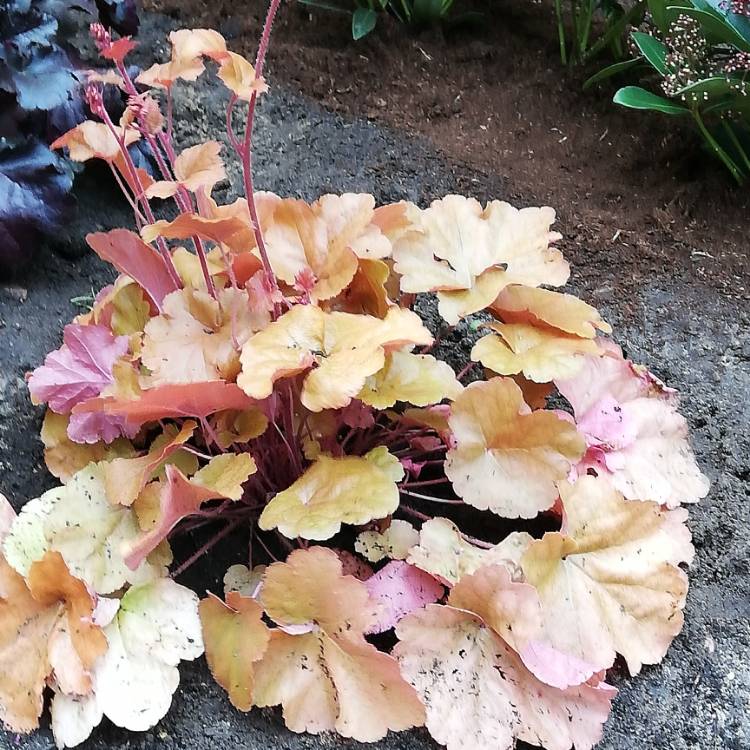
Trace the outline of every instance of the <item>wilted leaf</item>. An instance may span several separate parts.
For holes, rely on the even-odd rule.
[[[187,479],[181,471],[173,465],[166,465],[166,479],[161,488],[159,498],[159,513],[154,525],[144,534],[123,544],[122,548],[126,565],[132,570],[140,569],[147,557],[167,538],[169,533],[179,521],[199,510],[202,504],[213,499],[239,499],[242,492],[242,483],[257,470],[253,459],[247,454],[227,454],[216,457],[191,479]]]
[[[255,95],[265,93],[268,89],[264,79],[256,75],[254,67],[243,57],[237,53],[229,52],[221,60],[217,75],[232,92],[241,100],[248,101]]]
[[[118,139],[123,139],[126,146],[133,144],[140,138],[140,133],[134,128],[115,127],[117,138],[106,124],[88,120],[79,124],[55,140],[51,145],[52,149],[68,148],[69,158],[74,161],[84,162],[95,157],[112,163],[121,154],[121,148]]]
[[[502,321],[508,323],[523,323],[560,330],[566,333],[585,338],[595,338],[598,329],[604,333],[611,333],[611,326],[602,319],[597,310],[575,296],[547,290],[517,285],[513,285],[505,288],[491,306],[491,312]]]
[[[448,451],[445,470],[457,493],[467,504],[511,518],[530,518],[552,507],[557,497],[556,483],[566,477],[572,465],[580,459],[586,449],[583,438],[570,423],[550,412],[539,410],[534,412],[524,403],[521,391],[513,381],[507,378],[496,377],[489,381],[472,383],[453,402],[449,423],[457,446]]]
[[[270,631],[262,621],[263,609],[254,599],[243,596],[237,592],[228,592],[225,603],[211,594],[201,601],[199,607],[208,664],[215,679],[227,692],[233,705],[240,710],[249,711],[253,704],[254,665],[264,656],[270,637]]]
[[[181,448],[192,437],[197,423],[187,420],[179,430],[173,426],[168,426],[159,438],[155,439],[148,454],[134,458],[117,458],[104,464],[104,475],[107,498],[111,503],[128,506],[132,504],[149,481],[169,457]]]
[[[640,671],[642,665],[660,662],[672,640],[681,631],[688,578],[677,564],[691,561],[694,553],[688,529],[684,526],[685,510],[664,511],[655,503],[626,501],[604,478],[582,477],[573,486],[563,482],[560,489],[565,521],[562,532],[546,533],[543,539],[530,544],[521,561],[527,580],[537,588],[543,606],[547,638],[553,647],[591,665],[591,674],[612,665],[617,652],[624,656],[632,675]]]
[[[514,532],[501,542],[490,549],[480,548],[463,538],[457,526],[449,519],[438,517],[425,521],[419,533],[419,541],[409,551],[407,561],[441,580],[448,585],[454,585],[466,575],[472,574],[482,566],[498,563],[516,565],[532,537],[525,532]]]
[[[392,514],[399,505],[399,492],[396,484],[403,476],[403,470],[398,460],[382,446],[362,457],[348,456],[337,458],[321,455],[307,471],[287,489],[277,494],[264,509],[258,522],[261,529],[276,529],[289,538],[300,537],[313,540],[325,540],[339,532],[343,523],[357,525]]]
[[[373,613],[364,584],[349,576],[341,576],[341,564],[334,552],[318,547],[293,552],[285,563],[278,563],[268,567],[261,596],[267,613],[280,625],[289,626],[315,623],[313,629],[300,635],[292,635],[280,630],[273,631],[267,652],[255,671],[255,704],[261,707],[282,704],[285,722],[292,731],[317,733],[334,729],[343,735],[365,743],[383,738],[388,730],[397,731],[420,725],[423,720],[423,709],[415,693],[402,679],[395,661],[365,641],[362,633],[373,621]]]
[[[182,187],[194,193],[200,189],[204,190],[206,195],[210,195],[214,185],[226,177],[224,167],[220,156],[221,144],[215,141],[209,141],[184,149],[175,159],[173,169],[175,177],[175,181],[162,181],[154,182],[144,191],[147,197],[167,198],[173,196]]]

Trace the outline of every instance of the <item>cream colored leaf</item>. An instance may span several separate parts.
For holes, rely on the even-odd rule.
[[[459,497],[472,506],[511,518],[531,518],[553,506],[557,496],[556,483],[566,477],[572,465],[580,459],[586,449],[583,438],[570,423],[552,413],[541,410],[533,412],[525,403],[520,389],[511,379],[498,377],[489,381],[472,383],[453,402],[449,422],[456,444],[447,454],[445,471]]]
[[[398,402],[406,402],[420,407],[438,403],[446,398],[453,399],[463,390],[451,367],[429,355],[419,355],[401,351],[394,351],[386,357],[385,366],[374,375],[368,378],[358,397],[363,402],[378,409],[388,408]]]
[[[383,532],[373,531],[364,531],[359,534],[355,543],[355,549],[371,562],[378,562],[386,558],[397,560],[404,560],[408,557],[410,549],[419,543],[420,534],[409,522],[398,519],[393,519],[387,529]]]
[[[691,561],[694,554],[689,533],[684,524],[687,514],[684,510],[664,511],[655,503],[626,501],[604,478],[582,477],[573,486],[563,482],[560,489],[565,516],[563,532],[545,534],[544,539],[531,543],[521,561],[527,580],[537,588],[543,605],[548,641],[557,649],[592,665],[592,672],[611,666],[617,652],[624,656],[633,675],[644,665],[660,662],[672,640],[681,631],[688,578],[677,564]]]

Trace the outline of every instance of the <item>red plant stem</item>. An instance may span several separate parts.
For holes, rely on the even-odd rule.
[[[140,121],[142,133],[155,159],[164,179],[170,181],[174,179],[174,175],[170,167],[165,160],[156,138],[147,131],[147,125],[142,115]],[[208,268],[205,249],[201,239],[195,234],[192,238],[197,253],[208,292],[213,298],[217,299],[216,289]],[[180,186],[178,193],[173,197],[180,212],[192,213],[194,209],[192,198],[184,187]],[[127,93],[132,96],[138,96],[139,94],[123,62],[119,60],[116,64],[118,71],[123,79]],[[161,138],[159,142],[164,146],[169,159],[173,166],[175,157],[170,139]],[[171,108],[171,96],[169,102]],[[171,121],[169,125],[171,131]]]
[[[423,521],[432,520],[430,516],[419,511],[418,511],[410,506],[403,504],[400,504],[398,509]]]
[[[254,190],[252,168],[252,138],[257,98],[257,92],[253,91],[249,103],[244,137],[241,154],[243,173],[244,188],[257,245],[269,284],[274,291],[278,291],[278,283],[272,269],[260,225],[254,197]],[[275,17],[282,0],[271,0],[264,24],[255,64],[255,72],[257,77],[261,77],[269,44],[271,31]]]
[[[107,162],[109,167],[118,186],[133,211],[137,226],[141,228],[146,222],[145,218],[142,213],[136,202],[136,199],[131,194],[129,189],[126,185],[116,168],[111,162]]]
[[[145,195],[143,187],[134,164],[126,146],[124,136],[120,136],[106,109],[102,109],[102,118],[113,136],[117,141],[125,163],[133,183],[139,190],[138,198],[142,206],[148,223],[155,223],[155,219],[148,200]],[[178,288],[182,288],[182,281],[173,263],[171,255],[165,241],[160,236],[157,240],[157,246],[169,273]]]
[[[480,363],[474,362],[470,362],[459,372],[457,376],[457,380],[461,381],[473,368]]]
[[[410,489],[416,487],[430,486],[435,485],[439,485],[449,483],[448,477],[441,477],[435,479],[415,481],[413,482],[406,482],[399,485],[403,490],[403,488]]]
[[[257,539],[261,546],[268,555],[271,560],[278,562],[278,558],[272,553],[268,547],[264,542],[259,534],[256,534],[255,537]]]
[[[223,538],[229,534],[240,524],[240,520],[236,520],[227,525],[224,529],[215,535],[177,568],[176,570],[171,573],[171,578],[175,579],[192,565],[210,549]]]

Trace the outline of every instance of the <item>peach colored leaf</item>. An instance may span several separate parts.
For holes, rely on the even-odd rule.
[[[108,397],[92,399],[77,405],[74,409],[74,413],[101,412],[108,415],[127,419],[128,423],[140,426],[147,422],[171,418],[195,417],[204,418],[213,413],[226,410],[242,410],[252,407],[255,402],[250,398],[235,384],[218,380],[201,383],[177,384],[156,387],[143,391],[138,398]]]
[[[582,477],[573,485],[562,483],[560,488],[565,520],[562,532],[547,533],[542,540],[531,543],[521,560],[526,579],[537,588],[542,602],[548,642],[558,650],[592,665],[592,672],[611,666],[617,652],[623,655],[632,674],[639,672],[642,665],[660,662],[672,640],[681,631],[688,578],[677,564],[691,561],[694,553],[685,523],[685,510],[664,511],[655,503],[626,501],[604,478]]]
[[[79,124],[59,137],[51,144],[50,148],[55,149],[67,147],[70,159],[81,162],[96,158],[110,162],[114,161],[121,152],[118,138],[124,138],[125,144],[130,145],[140,139],[140,134],[136,129],[115,127],[117,138],[106,124],[88,120]]]
[[[374,531],[364,531],[359,534],[355,543],[355,549],[371,562],[378,562],[386,557],[396,560],[404,560],[408,557],[410,549],[418,544],[420,536],[418,531],[408,522],[400,519],[392,519],[387,529],[382,532]]]
[[[357,314],[366,314],[380,318],[384,318],[391,304],[386,284],[390,276],[390,268],[386,262],[379,260],[365,259],[359,259],[357,270],[350,284],[340,295],[331,301],[332,308],[340,311]]]
[[[593,340],[523,324],[496,324],[487,325],[494,333],[480,339],[472,348],[471,359],[477,361],[494,372],[503,375],[514,375],[522,373],[525,377],[538,383],[547,383],[556,378],[569,378],[578,374],[584,365],[584,354],[597,355],[599,350]]]
[[[127,336],[113,337],[109,329],[102,325],[79,325],[69,324],[64,329],[62,346],[46,356],[44,365],[37,368],[28,379],[28,387],[34,403],[48,403],[50,408],[57,413],[69,413],[76,404],[99,395],[104,388],[113,382],[112,368],[116,360],[127,353],[129,344]]]
[[[90,444],[82,444],[71,441],[67,434],[69,419],[68,415],[59,415],[47,409],[42,425],[40,436],[44,445],[44,453],[45,463],[51,474],[65,483],[77,472],[92,462],[122,458],[131,458],[135,452],[131,443],[123,438],[119,438],[108,444],[101,442]]]
[[[235,215],[222,218],[208,218],[192,213],[181,213],[172,221],[160,220],[146,226],[141,231],[141,237],[146,242],[154,242],[159,236],[168,239],[183,239],[198,235],[201,239],[226,245],[229,248],[238,252],[246,251],[247,222]]]
[[[112,300],[112,312],[110,326],[115,335],[125,335],[140,334],[151,316],[151,307],[144,294],[144,290],[138,285],[125,276],[120,276],[117,281],[115,290]]]
[[[239,349],[254,331],[264,327],[270,319],[267,313],[258,316],[253,313],[245,290],[229,288],[219,291],[217,301],[205,292],[186,288],[172,293],[165,298],[161,315],[152,318],[146,325],[141,360],[151,372],[150,382],[155,385],[202,382],[221,379],[232,380],[239,372]]]
[[[317,215],[314,209],[302,200],[286,199],[270,194],[266,196],[267,215],[261,221],[270,262],[275,274],[289,285],[295,285],[302,276],[309,278],[309,296],[314,301],[331,299],[344,290],[352,280],[358,268],[358,259],[354,252],[342,243],[331,242],[325,220]]]
[[[217,75],[238,99],[249,102],[252,97],[267,92],[268,88],[264,79],[256,75],[254,67],[243,56],[229,51],[226,56],[222,57]]]
[[[683,503],[696,502],[707,494],[710,484],[698,467],[688,441],[688,424],[678,412],[676,398],[648,373],[624,359],[618,351],[608,351],[599,357],[586,357],[584,370],[576,380],[557,380],[556,384],[560,392],[572,405],[579,428],[586,440],[588,450],[577,470],[579,474],[591,470],[609,477],[616,488],[631,500],[651,500],[673,508]]]
[[[566,477],[572,465],[580,459],[586,449],[583,438],[570,423],[552,413],[541,410],[533,412],[525,403],[520,389],[511,379],[498,377],[485,382],[472,383],[453,401],[449,423],[456,445],[447,454],[445,471],[459,497],[472,506],[511,518],[531,518],[553,506],[557,496],[556,482]]]
[[[155,440],[147,454],[134,458],[117,458],[104,464],[105,487],[108,500],[114,504],[131,506],[139,494],[171,455],[178,451],[192,436],[197,425],[194,421],[185,421],[179,430],[173,426],[167,427],[160,437]]]
[[[159,501],[160,509],[154,525],[144,534],[135,539],[130,540],[122,547],[125,564],[132,570],[138,569],[146,559],[166,538],[179,521],[199,510],[203,503],[215,499],[239,499],[242,492],[242,484],[257,469],[253,460],[248,454],[224,454],[216,457],[190,480],[174,465],[166,465],[166,480],[160,491]]]
[[[360,259],[379,259],[389,257],[392,251],[392,246],[389,239],[375,222],[376,214],[374,197],[369,194],[346,193],[341,195],[328,194],[320,197],[313,205],[313,210],[327,225],[329,246],[336,248],[350,248]]]
[[[395,271],[401,275],[401,291],[414,293],[437,291],[440,314],[453,325],[462,317],[482,309],[491,303],[507,284],[522,283],[559,285],[566,282],[569,270],[560,253],[549,245],[560,237],[549,230],[555,216],[553,210],[528,208],[518,211],[507,204],[496,201],[489,203],[484,210],[476,200],[453,194],[433,203],[428,209],[421,211],[411,204],[406,210],[412,225],[397,241],[394,248]]]
[[[548,686],[538,680],[527,670],[514,650],[476,614],[449,606],[429,605],[425,609],[404,618],[397,627],[399,642],[394,650],[403,675],[414,686],[426,707],[427,727],[433,737],[450,750],[491,747],[500,750],[513,750],[517,738],[553,750],[591,750],[601,737],[602,726],[608,715],[614,690],[603,683],[596,686],[586,684],[562,690]]]
[[[390,730],[398,731],[422,724],[424,712],[415,693],[402,679],[395,661],[365,641],[363,631],[375,620],[365,584],[352,577],[342,575],[340,561],[332,551],[318,547],[293,552],[286,563],[276,563],[268,568],[261,594],[268,615],[283,626],[315,624],[314,630],[295,635],[279,630],[273,631],[267,652],[255,670],[255,704],[261,706],[282,705],[286,724],[291,730],[317,733],[334,729],[343,736],[366,742],[378,740]]]
[[[163,198],[170,197],[181,187],[194,193],[201,189],[210,194],[215,184],[226,178],[226,174],[220,155],[222,145],[215,141],[209,141],[184,149],[175,159],[173,168],[176,181],[153,182],[145,191],[147,198],[156,197]]]
[[[199,608],[207,661],[215,679],[228,693],[231,703],[241,711],[249,711],[253,704],[254,665],[263,657],[270,639],[270,631],[262,621],[263,609],[254,599],[243,596],[237,592],[229,592],[226,597],[226,604],[220,599],[211,595],[201,601]]]
[[[508,323],[525,323],[554,329],[585,338],[595,338],[597,330],[611,334],[611,326],[603,320],[596,309],[574,296],[549,290],[517,285],[513,285],[505,288],[492,305],[491,312],[502,321]]]
[[[241,359],[243,369],[237,381],[246,393],[256,398],[264,398],[271,394],[275,380],[304,372],[318,365],[305,377],[301,398],[303,405],[311,411],[317,412],[327,408],[343,408],[359,393],[368,377],[382,368],[387,351],[409,345],[430,343],[433,339],[418,317],[410,311],[392,307],[384,319],[338,312],[326,313],[313,305],[297,305],[263,330],[251,337],[243,347]]]
[[[143,288],[156,306],[160,307],[165,296],[178,288],[170,275],[162,258],[154,248],[147,244],[135,233],[125,229],[115,229],[108,232],[91,233],[86,236],[86,241],[101,259],[112,264],[118,271],[131,277]]]
[[[418,355],[403,351],[396,351],[387,355],[384,367],[376,373],[368,378],[358,396],[363,402],[378,409],[390,408],[397,402],[406,402],[420,407],[438,403],[444,399],[454,399],[463,389],[450,365],[430,355]]]
[[[364,582],[372,601],[378,605],[378,620],[368,629],[366,633],[381,633],[391,629],[406,615],[440,599],[444,593],[444,587],[435,578],[416,567],[399,560],[395,560],[390,562]]]
[[[331,457],[322,454],[305,473],[287,489],[277,494],[264,509],[258,521],[260,528],[266,530],[276,528],[288,538],[300,537],[313,540],[329,539],[340,531],[342,524],[360,525],[377,518],[383,518],[393,513],[399,505],[399,493],[397,483],[404,475],[399,461],[382,446],[361,457],[357,456]]]

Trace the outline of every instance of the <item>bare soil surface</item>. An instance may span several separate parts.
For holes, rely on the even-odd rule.
[[[381,202],[404,198],[424,204],[450,191],[510,200],[520,206],[546,202],[560,209],[561,246],[574,267],[572,290],[602,310],[628,354],[680,390],[698,460],[714,484],[708,499],[690,511],[697,557],[692,569],[685,628],[662,664],[631,678],[620,668],[612,676],[621,691],[600,747],[610,750],[747,750],[750,746],[750,324],[747,251],[743,235],[747,194],[732,189],[719,168],[696,158],[697,143],[688,130],[667,130],[662,119],[634,120],[598,99],[577,93],[577,81],[560,73],[550,38],[542,34],[536,5],[524,11],[502,4],[478,37],[409,37],[389,25],[363,47],[347,42],[345,21],[286,8],[270,69],[273,91],[261,107],[256,150],[258,187],[312,199],[328,191],[368,191]],[[112,273],[82,246],[85,232],[131,223],[103,173],[88,172],[78,184],[80,215],[24,273],[0,288],[0,487],[18,507],[55,483],[44,468],[38,434],[42,413],[30,405],[22,377],[60,342],[62,326],[78,311],[69,300],[107,283]],[[276,750],[360,747],[338,738],[297,736],[285,730],[278,711],[236,712],[210,678],[202,661],[186,665],[171,713],[149,733],[130,734],[104,723],[84,746],[93,750],[254,748]],[[184,89],[177,102],[181,141],[186,145],[207,137],[222,138],[224,93],[218,85]],[[238,15],[223,14],[237,2],[185,3],[180,25],[218,25],[236,48],[248,51],[258,25],[259,3],[249,1]],[[389,737],[371,747],[380,750],[436,748],[423,730]],[[34,750],[53,747],[48,729],[26,739],[0,734],[0,748]],[[141,37],[162,55],[166,47],[158,43],[170,21],[149,15]],[[461,110],[436,115],[426,108],[430,100],[445,102],[444,90],[461,91]],[[192,572],[191,581],[214,589],[221,572],[208,561]],[[445,357],[465,358],[467,347],[460,335],[441,349]],[[482,102],[494,127],[478,128]],[[232,171],[227,194],[235,190],[237,171]]]

